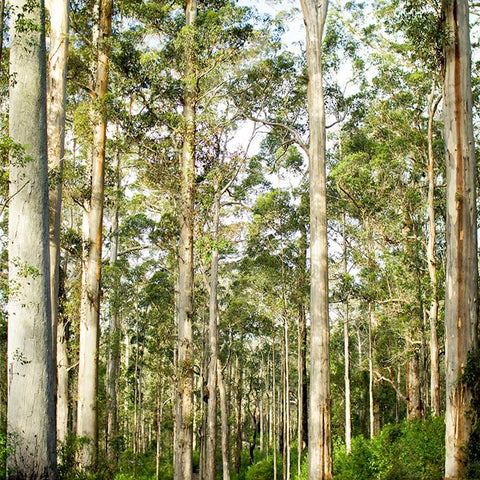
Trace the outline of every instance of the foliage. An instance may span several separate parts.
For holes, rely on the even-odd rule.
[[[245,476],[245,480],[268,480],[274,478],[274,465],[273,454],[266,459],[256,463],[248,468]],[[283,468],[282,457],[279,455],[277,455],[277,479],[282,477]]]
[[[337,444],[334,449],[334,479],[343,480],[443,480],[444,454],[444,419],[440,417],[433,417],[423,421],[405,421],[399,424],[389,424],[372,439],[368,440],[361,436],[355,437],[352,442],[352,454],[347,454],[344,444]]]

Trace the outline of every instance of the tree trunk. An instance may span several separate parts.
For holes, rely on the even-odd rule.
[[[370,438],[373,438],[375,434],[375,422],[374,399],[374,381],[373,358],[373,340],[372,336],[373,312],[374,307],[370,301],[368,308],[368,351],[369,373],[369,432]]]
[[[472,419],[470,413],[472,393],[467,384],[460,379],[467,362],[468,354],[478,347],[478,318],[477,291],[478,287],[476,197],[476,160],[472,121],[471,59],[468,17],[468,2],[464,0],[454,0],[443,3],[445,21],[452,38],[445,52],[444,104],[445,141],[447,165],[447,237],[445,313],[446,361],[446,439],[445,480],[455,480],[464,478],[465,447],[472,430]]]
[[[12,0],[10,14],[11,23],[10,38],[10,75],[16,80],[10,84],[9,109],[9,135],[14,142],[25,149],[26,158],[22,158],[12,152],[10,156],[9,183],[9,247],[8,352],[8,411],[7,415],[9,452],[7,464],[10,479],[56,479],[56,439],[54,385],[49,276],[47,152],[45,34],[44,28],[45,14],[43,1],[33,3],[22,0]],[[39,28],[25,28],[23,22],[30,22]]]
[[[326,208],[326,148],[325,115],[322,79],[322,40],[328,5],[328,1],[300,0],[306,27],[306,50],[308,70],[308,107],[310,130],[309,161],[310,177],[310,221],[311,243],[310,248],[311,270],[311,300],[310,309],[311,331],[311,356],[309,430],[309,478],[327,480],[332,478],[331,409],[329,350],[328,281],[327,227]]]
[[[58,314],[60,246],[60,227],[63,166],[65,135],[66,83],[68,50],[69,6],[68,0],[59,1],[53,4],[52,0],[47,0],[46,5],[50,15],[50,44],[48,66],[47,95],[48,164],[50,177],[49,186],[49,227],[50,285],[52,324],[53,357],[56,362],[58,373],[56,377],[65,382],[65,370],[67,366],[63,357],[57,358],[57,344],[63,341],[62,331],[57,336]],[[68,398],[64,395],[65,385],[58,386],[57,395],[57,436],[59,442],[65,442],[67,433],[66,429],[68,410]],[[58,345],[62,355],[64,345]]]
[[[431,411],[434,416],[438,416],[441,412],[440,397],[440,379],[439,356],[439,350],[437,329],[438,315],[438,294],[435,252],[435,242],[436,234],[434,202],[435,186],[435,160],[433,146],[433,126],[435,114],[441,97],[434,99],[436,86],[434,82],[432,86],[432,91],[429,97],[429,115],[427,139],[428,143],[428,162],[427,166],[428,182],[428,189],[427,208],[429,220],[429,238],[427,248],[427,256],[431,293],[431,299],[429,316],[430,336],[430,402]]]
[[[209,345],[208,349],[210,354],[208,377],[208,408],[207,421],[206,444],[206,465],[205,478],[208,480],[215,480],[216,476],[217,412],[217,369],[218,347],[218,300],[217,295],[219,254],[217,245],[219,233],[220,201],[219,191],[217,186],[213,201],[212,224],[212,244],[210,278],[209,307]]]
[[[349,299],[347,293],[347,298],[345,298],[344,315],[344,358],[345,362],[344,371],[345,399],[345,441],[347,453],[351,453],[351,406],[350,383],[350,359],[349,336]],[[345,279],[348,273],[347,246],[346,233],[346,216],[344,212],[343,217],[342,235],[343,237],[343,272]]]
[[[235,467],[237,475],[239,474],[241,467],[242,438],[242,411],[241,413],[242,405],[242,373],[238,356],[237,355],[235,363],[235,373],[236,395],[236,403],[237,425],[236,436],[235,459]]]
[[[227,397],[223,375],[222,367],[219,360],[217,358],[218,380],[220,400],[221,415],[222,437],[221,443],[222,457],[222,462],[223,480],[230,480],[229,459],[229,453],[228,449],[229,445],[229,436],[228,413]]]
[[[107,452],[110,459],[117,462],[118,458],[118,451],[117,442],[119,433],[118,424],[118,412],[117,381],[120,371],[121,339],[121,330],[119,304],[119,292],[113,292],[113,298],[111,302],[111,307],[109,323],[109,344],[107,364],[107,436],[106,440],[107,448]],[[118,258],[119,238],[119,198],[121,185],[120,160],[120,154],[117,150],[116,155],[116,191],[112,216],[112,227],[110,261],[110,266],[115,267]]]
[[[90,469],[95,467],[97,461],[98,439],[98,353],[100,304],[102,233],[104,190],[106,132],[106,121],[104,107],[100,105],[100,111],[95,112],[94,134],[93,141],[91,196],[88,208],[88,236],[84,247],[87,251],[85,276],[82,285],[82,306],[81,310],[78,391],[77,436],[89,440],[78,452],[78,461],[81,469]],[[95,90],[95,99],[101,104],[107,95],[108,75],[109,39],[111,34],[112,10],[112,0],[100,0],[98,27],[98,55],[96,67]]]
[[[276,389],[275,354],[275,342],[273,339],[272,346],[272,425],[273,440],[272,445],[273,452],[274,472],[274,480],[277,480],[277,432],[276,405]]]
[[[298,311],[298,407],[298,473],[301,469],[301,460],[302,453],[308,445],[308,396],[307,373],[307,332],[305,308],[304,304],[305,300],[306,290],[307,260],[307,235],[305,223],[301,222],[300,227],[300,242],[298,296],[298,303],[297,307]]]
[[[284,476],[285,480],[290,480],[290,470],[291,466],[290,455],[290,423],[289,390],[289,359],[288,336],[288,323],[286,317],[286,311],[284,311],[284,341],[283,339],[284,347],[284,383],[283,387],[284,393],[284,439],[285,443],[284,452]]]
[[[406,380],[407,398],[407,419],[418,419],[422,418],[422,409],[421,384],[419,374],[419,357],[418,352],[414,348],[411,341],[409,339],[408,344],[410,352],[407,364],[407,376]]]
[[[176,424],[176,450],[174,472],[174,480],[190,480],[192,476],[193,416],[193,334],[192,330],[193,308],[193,254],[195,175],[195,126],[196,84],[195,69],[193,59],[193,34],[185,45],[184,50],[185,63],[184,86],[185,86],[183,112],[184,124],[184,136],[180,162],[181,180],[180,228],[178,278],[178,301],[177,310],[178,332],[177,395]],[[185,9],[186,27],[190,33],[194,26],[197,14],[197,0],[187,0]]]

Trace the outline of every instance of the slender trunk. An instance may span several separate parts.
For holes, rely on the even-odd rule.
[[[200,425],[198,429],[197,425],[196,414],[193,420],[193,451],[196,451],[196,440],[198,435],[199,451],[199,478],[203,480],[206,463],[206,435],[207,425],[208,403],[208,370],[207,366],[208,358],[207,346],[208,342],[207,333],[207,323],[205,317],[205,312],[203,312],[202,319],[202,359],[200,367],[200,375],[195,377],[194,382],[198,382],[196,389],[202,391],[202,397],[200,403],[199,409],[201,413],[200,418]],[[194,395],[194,405],[193,410],[196,411],[196,399]]]
[[[206,480],[215,480],[216,476],[216,462],[217,416],[217,369],[218,347],[218,300],[217,295],[219,254],[217,245],[219,233],[220,199],[217,185],[217,192],[214,197],[212,219],[212,244],[213,242],[210,274],[209,311],[209,350],[210,354],[208,378],[208,409],[207,422],[206,445],[206,467],[205,476]]]
[[[66,82],[68,47],[69,11],[69,0],[57,1],[54,8],[51,0],[47,0],[46,5],[50,14],[50,45],[48,65],[47,94],[48,167],[49,171],[49,229],[50,285],[52,324],[52,352],[57,371],[56,376],[56,384],[59,378],[64,383],[67,377],[65,371],[68,365],[65,361],[64,354],[64,345],[57,345],[65,339],[61,332],[58,336],[59,309],[58,305],[59,295],[60,232],[63,163],[65,138]],[[67,432],[68,398],[65,394],[65,384],[57,386],[57,440],[65,443]],[[57,357],[57,349],[61,349],[61,357]]]
[[[111,309],[109,323],[109,344],[107,364],[107,433],[106,437],[107,451],[110,460],[118,462],[118,448],[117,444],[119,432],[118,425],[118,412],[117,381],[120,371],[121,337],[120,312],[119,309],[119,292],[113,291],[111,302]],[[116,192],[112,214],[112,227],[110,261],[110,266],[115,267],[118,258],[119,238],[119,199],[121,183],[120,164],[121,166],[120,154],[117,150],[116,155]]]
[[[180,209],[180,235],[178,253],[179,260],[178,269],[178,301],[177,310],[178,332],[177,393],[176,426],[176,449],[174,471],[174,480],[190,480],[192,476],[193,432],[193,332],[192,328],[193,314],[193,246],[194,224],[195,152],[195,129],[196,81],[193,57],[193,37],[186,43],[184,49],[185,70],[184,75],[184,84],[185,88],[183,110],[184,132],[180,163],[181,178],[180,185],[181,192]],[[185,8],[186,26],[188,30],[194,29],[197,13],[197,0],[187,0]]]
[[[272,447],[273,451],[274,473],[274,480],[277,480],[277,433],[276,410],[276,384],[275,361],[275,342],[273,339],[272,346],[272,408],[273,438]]]
[[[302,367],[302,347],[301,316],[301,312],[299,311],[297,334],[297,369],[298,373],[297,378],[298,379],[297,384],[297,471],[300,475],[301,467],[301,461],[303,449],[303,414],[302,409],[303,403],[302,396],[303,392],[302,387],[303,380],[302,378],[303,374]]]
[[[69,361],[68,352],[69,322],[64,313],[60,310],[58,316],[57,333],[56,331],[57,341],[57,399],[56,410],[57,432],[57,441],[60,443],[65,443],[69,432]],[[63,285],[62,273],[60,272],[59,302],[61,303],[66,300]],[[63,270],[67,272],[67,258]]]
[[[306,360],[307,354],[307,333],[305,307],[307,264],[307,235],[305,223],[301,222],[300,227],[300,249],[299,262],[298,307],[298,462],[297,467],[299,473],[301,470],[302,453],[308,444],[308,393],[307,364]]]
[[[469,353],[478,348],[478,303],[477,221],[476,210],[476,159],[472,120],[471,57],[468,17],[468,2],[464,0],[454,0],[443,3],[445,21],[452,38],[445,51],[444,103],[445,142],[447,163],[447,233],[445,314],[446,362],[446,438],[445,480],[464,479],[466,445],[469,440],[473,427],[471,414],[472,390],[461,377],[465,370]]]
[[[161,428],[163,420],[163,406],[164,408],[163,399],[163,388],[159,386],[158,391],[157,399],[156,424],[156,453],[155,458],[156,470],[156,474],[155,476],[156,480],[160,480],[160,466],[162,453],[161,448],[161,436],[162,432]]]
[[[368,315],[368,350],[369,372],[369,420],[370,418],[369,426],[369,430],[370,438],[373,438],[375,434],[375,423],[374,400],[374,382],[373,359],[373,343],[372,334],[373,312],[374,306],[369,302]]]
[[[306,49],[308,72],[308,107],[310,130],[309,163],[310,179],[310,229],[311,243],[310,248],[311,270],[311,298],[310,303],[311,342],[309,433],[309,479],[331,480],[332,476],[331,412],[330,375],[329,356],[328,281],[327,225],[326,204],[326,147],[325,114],[322,79],[322,40],[328,5],[328,1],[324,0],[320,3],[314,0],[300,0],[306,27]]]
[[[411,350],[407,364],[407,377],[406,381],[407,385],[407,419],[422,418],[421,389],[421,384],[419,376],[419,364],[418,353],[414,348],[410,339],[408,342],[409,346],[409,350]]]
[[[263,393],[262,391],[259,402],[260,420],[260,450],[263,454],[264,448],[264,400]],[[261,372],[263,373],[264,369],[262,364]]]
[[[237,390],[236,397],[237,428],[236,435],[235,462],[235,466],[237,475],[239,474],[241,467],[242,438],[242,411],[241,413],[242,405],[242,373],[238,356],[237,355],[235,363],[235,373],[236,377],[235,382]]]
[[[401,400],[399,392],[400,394],[401,384],[401,368],[400,363],[397,367],[396,388],[396,396],[395,415],[395,419],[396,423],[400,423],[400,410]]]
[[[350,360],[349,337],[349,302],[348,293],[345,299],[344,312],[344,358],[345,362],[344,371],[345,399],[345,441],[347,453],[351,453],[351,405],[350,382]],[[343,273],[346,281],[348,272],[347,255],[346,220],[346,216],[344,211],[343,218],[342,232],[343,236]]]
[[[81,469],[89,469],[95,467],[97,461],[98,441],[98,357],[100,302],[102,235],[106,133],[106,121],[104,108],[100,105],[100,111],[96,113],[93,142],[91,194],[88,212],[88,236],[84,248],[88,251],[84,283],[82,283],[82,312],[80,324],[80,338],[78,395],[77,436],[89,440],[79,451],[78,459]],[[96,67],[95,97],[98,102],[103,102],[107,93],[108,77],[109,38],[111,34],[112,22],[112,0],[100,0],[100,6],[98,26],[98,55]]]
[[[222,428],[221,437],[222,462],[223,480],[230,480],[229,459],[229,454],[228,450],[229,446],[229,436],[228,411],[227,398],[222,367],[219,359],[217,359],[218,379],[221,413],[221,424]]]
[[[48,213],[46,90],[45,14],[43,1],[33,3],[22,0],[12,0],[10,7],[10,76],[16,80],[10,84],[9,107],[9,135],[12,141],[24,148],[27,158],[20,158],[14,154],[9,155],[9,189],[8,248],[9,266],[8,331],[8,410],[7,414],[8,452],[7,464],[10,479],[56,479],[56,443],[54,373],[49,282]],[[30,22],[38,28],[25,28],[25,22]]]
[[[434,167],[435,161],[433,145],[433,125],[435,115],[441,96],[434,100],[436,86],[434,82],[432,86],[432,91],[429,98],[429,112],[428,131],[427,135],[428,141],[428,162],[427,166],[428,182],[428,191],[427,208],[429,220],[429,238],[427,248],[427,256],[431,293],[431,299],[429,316],[430,336],[430,402],[431,411],[434,416],[438,416],[441,412],[440,399],[440,379],[439,356],[439,350],[437,329],[438,315],[438,301],[437,272],[435,253],[435,242],[436,234],[434,202],[435,186],[435,180]]]
[[[290,480],[290,470],[291,466],[290,455],[290,422],[289,389],[289,358],[288,335],[288,323],[286,317],[286,311],[284,314],[284,356],[285,360],[284,367],[284,413],[285,446],[284,465],[284,476],[285,480]]]

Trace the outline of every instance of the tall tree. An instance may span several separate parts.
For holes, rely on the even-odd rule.
[[[445,312],[446,346],[446,437],[445,480],[464,479],[465,449],[472,430],[472,421],[469,412],[473,395],[469,387],[461,378],[467,363],[468,356],[478,345],[478,304],[477,226],[476,209],[476,160],[472,121],[471,54],[469,28],[469,9],[467,0],[443,1],[443,11],[447,30],[451,37],[445,50],[444,106],[446,160],[447,170],[447,246]]]
[[[177,355],[177,393],[176,416],[176,440],[174,474],[175,480],[190,480],[192,476],[193,410],[193,334],[192,330],[193,312],[193,284],[194,280],[193,245],[194,222],[195,172],[195,109],[197,97],[197,83],[196,72],[193,55],[194,28],[197,15],[197,0],[187,0],[185,6],[184,69],[183,119],[184,125],[183,142],[180,161],[181,188],[180,197],[180,237],[178,251],[178,289],[176,313],[178,326]]]
[[[60,246],[60,236],[62,192],[63,161],[65,149],[66,82],[68,49],[69,9],[69,0],[55,1],[47,0],[46,5],[50,15],[50,45],[48,65],[47,102],[48,156],[48,165],[51,178],[49,192],[49,230],[50,252],[50,284],[52,323],[52,334],[54,358],[56,358],[57,378],[57,438],[59,442],[65,442],[67,434],[68,412],[68,358],[64,324],[58,313]]]
[[[10,107],[9,128],[10,137],[24,152],[14,149],[10,153],[9,262],[8,377],[8,431],[11,450],[7,465],[10,479],[56,479],[56,442],[54,388],[54,366],[53,362],[49,281],[47,155],[45,33],[44,27],[45,17],[44,3],[16,0],[11,3],[10,64],[11,85],[9,103]]]
[[[94,126],[92,151],[91,194],[87,207],[85,220],[88,226],[84,241],[84,265],[82,277],[82,306],[81,310],[78,391],[77,435],[89,441],[82,446],[78,459],[81,467],[87,469],[95,466],[97,458],[98,434],[98,356],[100,305],[100,287],[102,263],[102,235],[105,163],[106,130],[107,122],[104,102],[107,93],[110,44],[109,39],[112,27],[112,8],[113,0],[98,0],[98,24],[97,53],[94,82],[94,96],[96,107],[94,114]]]
[[[322,45],[323,33],[328,7],[328,0],[320,2],[313,0],[300,0],[306,27],[306,51],[308,71],[308,108],[310,131],[309,158],[310,184],[310,225],[311,293],[310,308],[311,330],[310,402],[309,419],[309,478],[327,480],[332,479],[331,410],[329,348],[328,281],[327,225],[326,210],[326,150],[325,109],[323,93],[322,62]]]

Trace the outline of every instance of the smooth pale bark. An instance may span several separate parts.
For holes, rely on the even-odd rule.
[[[217,358],[218,381],[220,401],[221,417],[221,441],[222,463],[223,480],[230,480],[229,457],[229,436],[228,413],[228,408],[226,391],[222,367],[219,360]]]
[[[274,475],[274,480],[277,480],[277,432],[276,409],[276,383],[275,364],[276,366],[275,357],[275,340],[272,343],[272,417],[273,429],[272,427],[273,439],[272,445],[273,451]]]
[[[180,211],[180,235],[178,251],[178,296],[177,313],[178,331],[177,396],[176,419],[176,450],[174,466],[174,479],[179,480],[191,480],[192,474],[193,420],[194,416],[193,401],[193,333],[192,329],[193,311],[193,285],[194,277],[193,266],[194,205],[195,189],[195,110],[197,91],[191,37],[191,41],[187,41],[184,48],[185,65],[184,80],[185,86],[183,112],[184,128],[184,135],[180,163],[181,186]],[[186,25],[187,31],[193,29],[197,15],[197,0],[187,0],[185,9]]]
[[[351,453],[351,401],[350,378],[350,359],[349,336],[349,299],[348,296],[345,300],[344,311],[344,362],[345,362],[344,369],[345,405],[345,441],[347,453]],[[346,216],[344,212],[343,217],[342,233],[343,239],[343,273],[346,278],[348,272],[347,257],[346,219]]]
[[[290,444],[290,412],[289,389],[289,358],[288,335],[288,323],[286,317],[286,312],[284,312],[284,337],[283,341],[284,351],[283,353],[284,357],[284,383],[283,387],[284,395],[283,394],[284,402],[284,446],[284,476],[285,480],[290,480],[290,472],[291,464],[290,453],[291,449]]]
[[[102,237],[105,163],[106,129],[107,124],[102,104],[107,92],[108,82],[109,42],[112,26],[112,0],[100,0],[98,24],[98,36],[95,87],[95,99],[100,110],[95,112],[93,141],[91,193],[87,214],[88,232],[84,246],[86,262],[82,288],[79,359],[78,392],[77,436],[89,440],[79,449],[78,456],[79,465],[83,470],[95,467],[97,459],[98,439],[98,351],[99,333]]]
[[[446,359],[446,437],[445,480],[455,480],[464,478],[465,447],[472,431],[472,419],[469,411],[471,407],[472,393],[461,377],[466,365],[468,354],[478,347],[478,307],[477,302],[478,288],[476,194],[476,161],[472,122],[471,61],[468,15],[468,2],[464,0],[444,1],[443,7],[447,31],[451,33],[451,41],[445,51],[444,106],[445,141],[447,170],[447,233],[445,313]]]
[[[56,479],[56,439],[54,385],[49,276],[47,151],[46,93],[45,11],[43,1],[33,3],[22,0],[13,0],[10,7],[10,76],[16,80],[10,84],[9,109],[9,135],[14,142],[26,149],[22,157],[11,152],[9,172],[9,238],[8,242],[9,270],[8,328],[8,402],[7,425],[9,453],[7,464],[10,479]],[[29,21],[38,28],[25,28],[24,21]]]
[[[219,252],[217,247],[219,234],[220,204],[220,199],[219,190],[217,184],[213,202],[212,223],[212,245],[210,274],[209,303],[209,344],[208,348],[210,355],[208,367],[208,404],[206,442],[206,463],[205,478],[208,480],[215,480],[216,476],[216,458],[217,430],[217,370],[218,348],[218,276]]]
[[[158,390],[156,402],[156,453],[155,457],[156,469],[155,479],[160,480],[160,465],[162,454],[161,443],[161,439],[163,416],[163,410],[164,406],[163,399],[163,386],[159,386]]]
[[[368,312],[368,352],[369,374],[369,432],[370,438],[373,438],[375,434],[375,421],[374,398],[374,381],[373,358],[373,340],[372,335],[373,313],[374,308],[371,303],[369,303]]]
[[[421,383],[419,373],[419,357],[418,353],[414,348],[410,339],[407,341],[408,348],[411,352],[407,362],[406,384],[407,410],[407,419],[418,419],[422,418],[423,406],[422,408]]]
[[[118,299],[114,298],[112,303],[109,321],[109,345],[107,365],[107,422],[106,441],[107,451],[110,459],[116,461],[118,457],[118,450],[115,445],[119,435],[118,420],[117,380],[120,372],[121,336],[121,332],[120,313],[118,305]],[[121,165],[120,154],[117,150],[116,155],[116,184],[117,191],[114,206],[112,213],[112,229],[111,242],[110,265],[115,266],[118,258],[119,238],[119,194],[121,186],[121,180],[120,167]],[[118,293],[114,292],[113,296],[118,296]]]
[[[305,299],[307,267],[307,238],[306,225],[302,222],[300,225],[300,239],[299,244],[300,250],[298,271],[299,269],[298,288],[298,303],[297,307],[298,313],[298,400],[297,408],[298,412],[298,422],[297,429],[298,433],[297,440],[298,457],[297,462],[297,468],[300,473],[301,469],[302,453],[308,444],[308,396],[307,373],[307,334],[306,315],[304,303]]]
[[[242,437],[242,410],[243,390],[242,386],[243,374],[242,370],[240,366],[239,358],[237,355],[235,362],[235,374],[236,396],[236,413],[237,419],[236,433],[235,456],[235,467],[237,475],[240,471],[241,467]]]
[[[56,360],[57,378],[57,441],[65,442],[68,432],[68,362],[65,333],[65,326],[58,323],[62,321],[59,317],[59,283],[60,239],[63,165],[65,138],[66,84],[68,49],[69,13],[69,0],[57,1],[47,0],[46,5],[50,15],[50,44],[48,66],[47,94],[48,165],[50,178],[49,195],[49,239],[50,261],[50,286],[52,321],[53,356]]]
[[[308,108],[310,131],[309,158],[310,186],[310,233],[311,291],[310,310],[311,332],[310,395],[309,418],[309,480],[317,479],[328,480],[332,478],[331,407],[329,349],[328,277],[326,194],[326,140],[322,69],[322,39],[329,1],[300,0],[306,28],[306,51],[308,71]]]
[[[436,86],[434,82],[428,103],[429,107],[429,116],[427,137],[428,147],[428,161],[427,166],[428,188],[427,209],[429,221],[429,238],[427,248],[427,256],[431,293],[431,300],[429,314],[430,340],[430,405],[431,411],[434,416],[438,416],[441,412],[440,395],[440,382],[439,351],[437,327],[438,317],[438,299],[437,270],[435,254],[436,229],[435,220],[434,198],[435,188],[435,159],[433,145],[433,129],[434,119],[441,96],[435,98]]]

